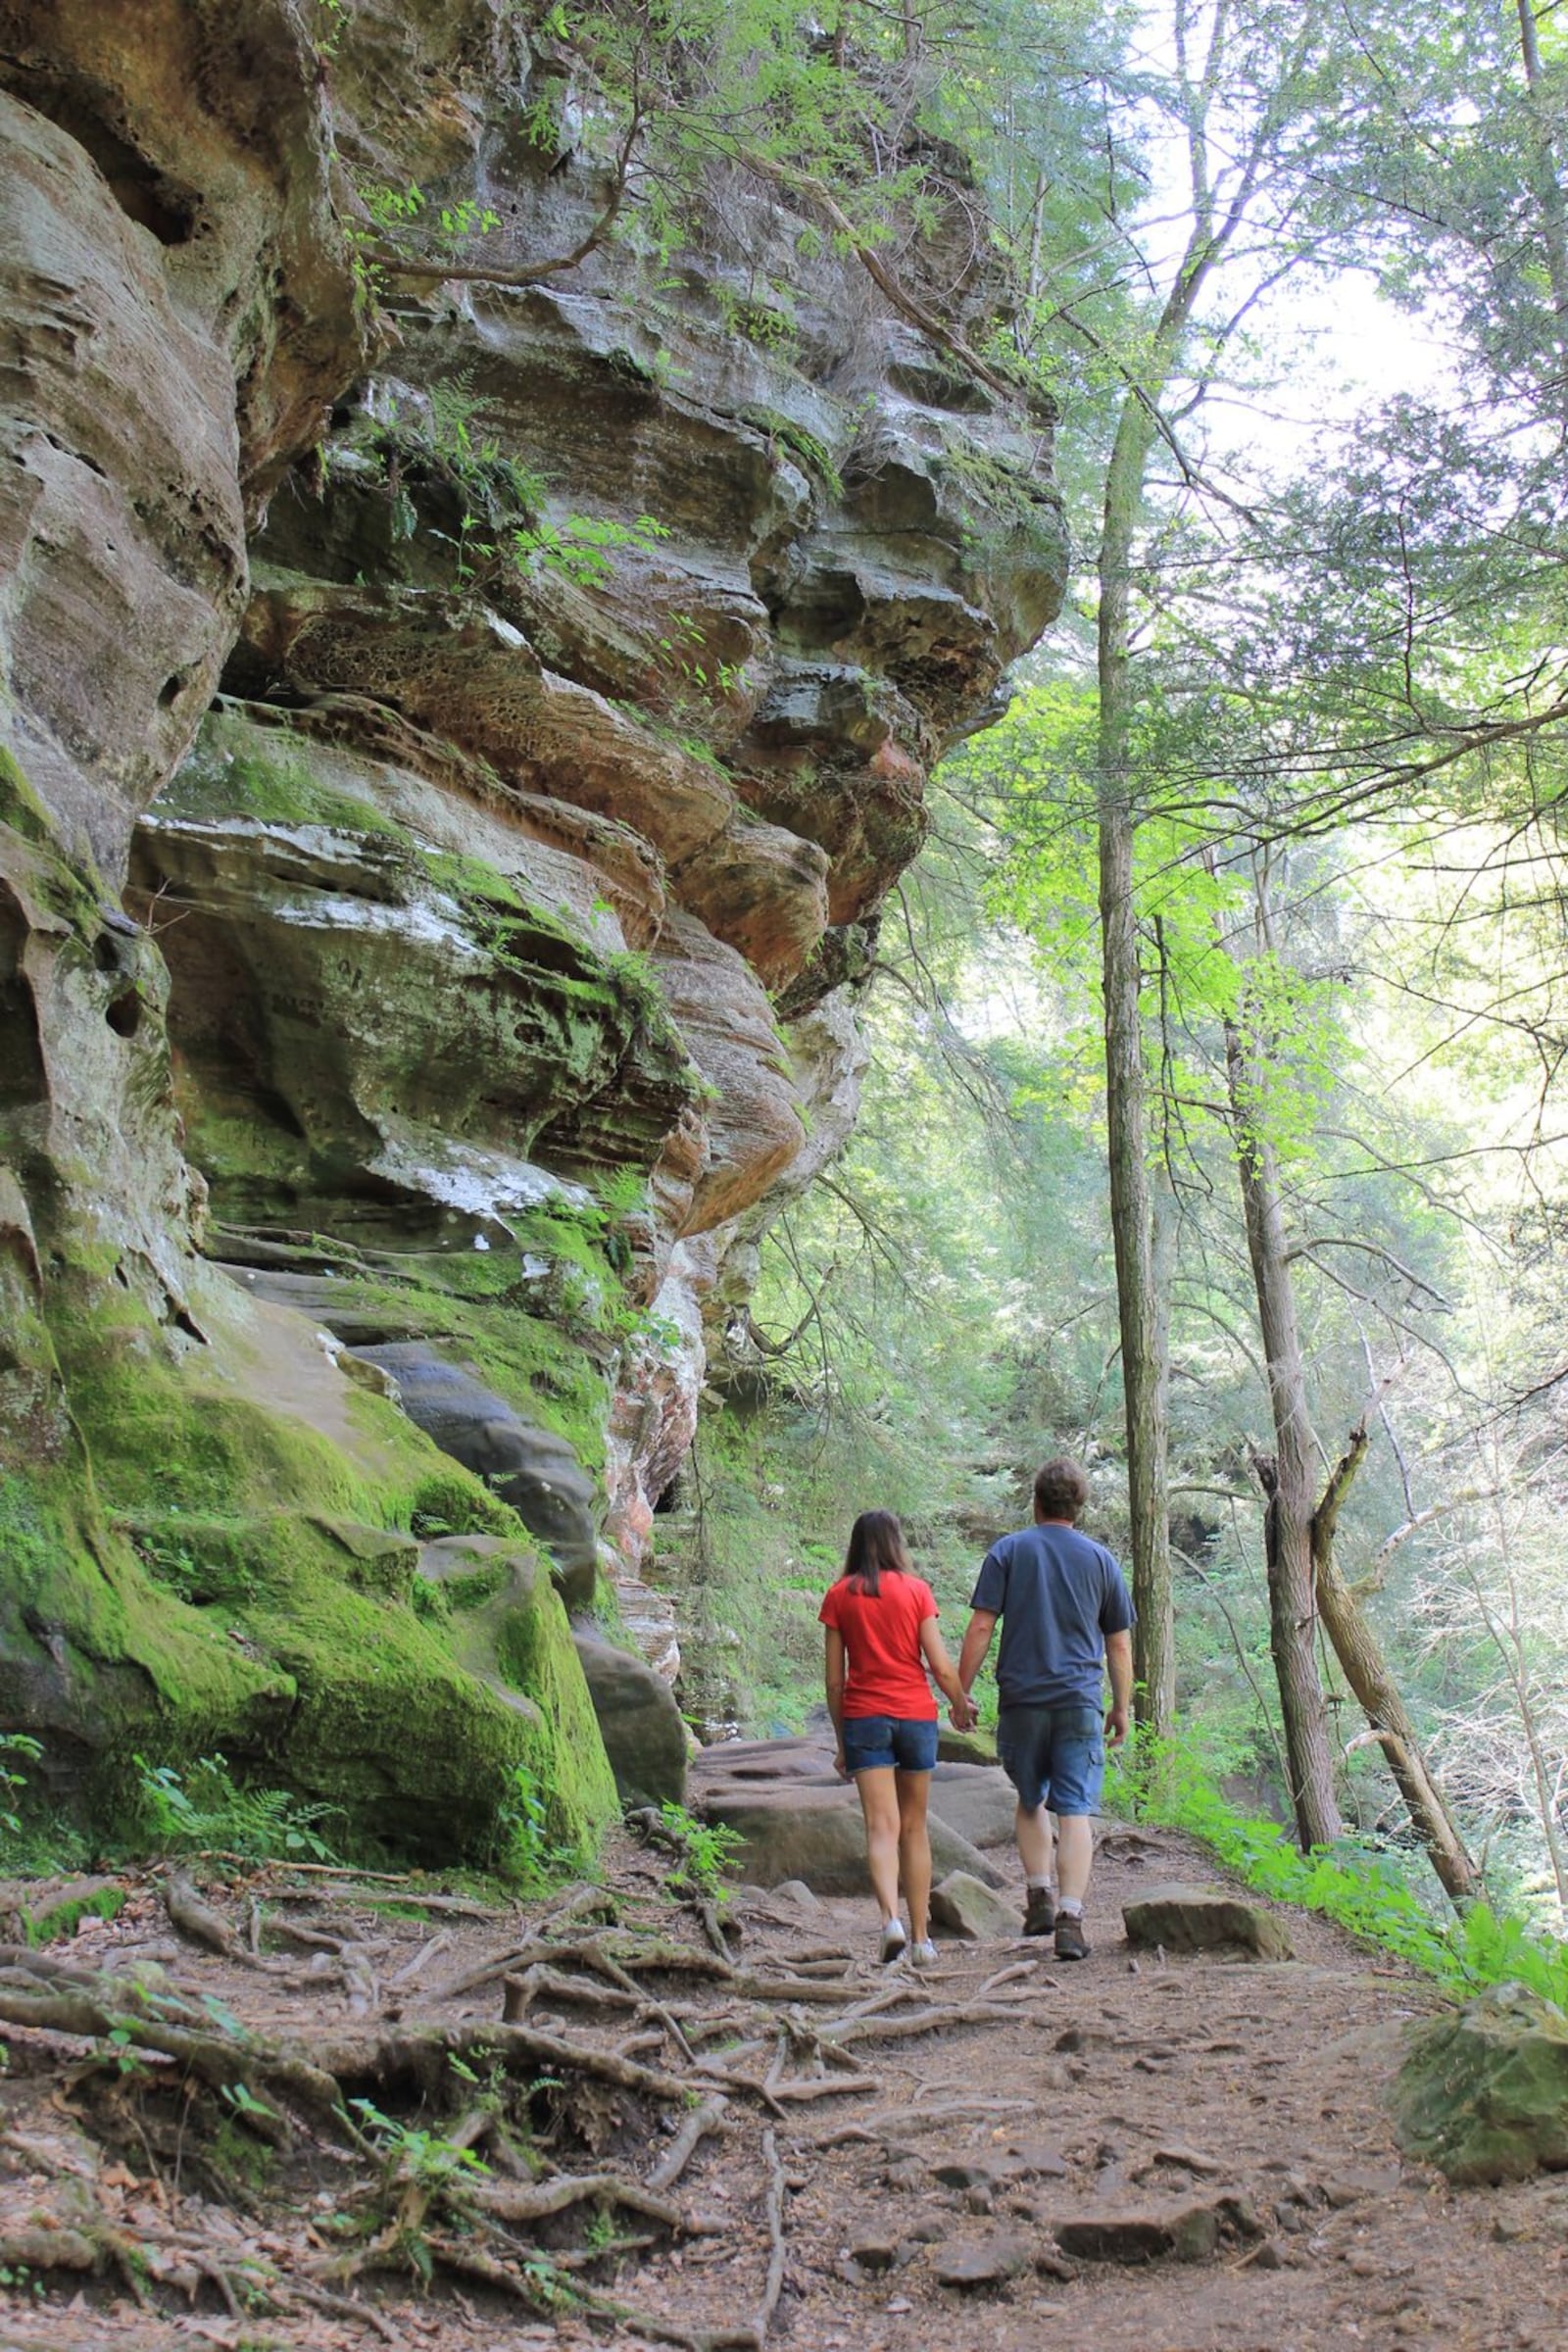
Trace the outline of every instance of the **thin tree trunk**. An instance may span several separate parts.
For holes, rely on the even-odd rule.
[[[1278,123],[1265,107],[1242,155],[1227,155],[1226,200],[1217,210],[1209,151],[1209,114],[1223,81],[1234,18],[1231,0],[1219,0],[1209,13],[1201,62],[1190,54],[1200,33],[1190,0],[1174,0],[1170,24],[1184,99],[1190,209],[1188,237],[1139,370],[1129,369],[1106,476],[1099,565],[1097,807],[1107,1109],[1107,1154],[1125,1396],[1135,1633],[1136,1706],[1141,1725],[1163,1732],[1173,1719],[1174,1645],[1167,1478],[1168,1298],[1161,1294],[1160,1250],[1149,1171],[1148,1080],[1144,1056],[1134,882],[1134,847],[1138,817],[1128,758],[1137,693],[1132,679],[1133,558],[1151,451],[1167,428],[1160,410],[1201,293],[1223,253],[1245,224]],[[1308,9],[1297,38],[1304,48]]]
[[[1474,1901],[1480,1889],[1474,1865],[1429,1770],[1413,1724],[1394,1683],[1377,1639],[1334,1560],[1334,1536],[1339,1510],[1367,1451],[1368,1434],[1364,1419],[1350,1433],[1346,1449],[1331,1475],[1311,1520],[1310,1544],[1318,1608],[1344,1674],[1365,1713],[1441,1885],[1457,1906]]]
[[[1343,1830],[1333,1786],[1334,1768],[1324,1698],[1312,1644],[1316,1618],[1311,1542],[1313,1443],[1305,1403],[1305,1383],[1274,1157],[1258,1121],[1257,1078],[1238,1025],[1226,1022],[1227,1072],[1245,1221],[1257,1303],[1276,1446],[1274,1457],[1254,1457],[1254,1467],[1267,1498],[1264,1529],[1272,1651],[1279,1688],[1296,1824],[1303,1850],[1335,1840]]]
[[[1123,407],[1107,474],[1100,564],[1098,821],[1109,1189],[1121,1337],[1131,1533],[1131,1582],[1137,1620],[1134,1641],[1135,1701],[1139,1723],[1159,1734],[1169,1730],[1173,1703],[1173,1640],[1167,1471],[1165,1309],[1160,1299],[1148,1154],[1147,1096],[1134,885],[1135,813],[1128,766],[1132,549],[1153,428],[1145,409],[1129,396]]]
[[[1568,214],[1559,178],[1538,32],[1538,15],[1532,0],[1517,0],[1521,52],[1527,88],[1527,105],[1548,277],[1551,290],[1559,369],[1568,372]],[[1556,388],[1559,410],[1568,402],[1568,383],[1560,379]]]
[[[1467,1579],[1511,1689],[1525,1738],[1541,1824],[1554,1879],[1560,1915],[1568,1916],[1568,1861],[1556,1812],[1556,1793],[1543,1745],[1519,1623],[1518,1591],[1501,1487],[1495,1480],[1492,1496],[1509,1596],[1509,1615],[1506,1627],[1501,1625],[1473,1572]]]

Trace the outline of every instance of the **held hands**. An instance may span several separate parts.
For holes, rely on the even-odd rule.
[[[1128,1710],[1124,1707],[1112,1706],[1106,1713],[1104,1720],[1104,1738],[1107,1746],[1114,1747],[1124,1743],[1129,1726]]]
[[[950,1723],[956,1731],[964,1732],[973,1730],[979,1722],[979,1708],[971,1697],[961,1693],[950,1703]]]
[[[837,1747],[834,1759],[834,1770],[841,1780],[848,1781],[849,1777],[843,1745],[841,1740]]]

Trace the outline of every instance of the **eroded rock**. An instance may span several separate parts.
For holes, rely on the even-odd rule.
[[[1016,1906],[1000,1898],[990,1887],[963,1871],[950,1874],[932,1888],[931,1915],[936,1924],[966,1940],[979,1941],[1011,1938],[1019,1933],[1019,1918]]]
[[[930,1781],[929,1810],[982,1850],[1010,1849],[1015,1845],[1016,1800],[1010,1784],[1000,1770],[965,1761],[939,1761]]]
[[[550,1541],[575,1592],[592,1577],[594,1493],[530,1438],[532,1404],[595,1465],[607,1422],[608,1534],[633,1574],[691,1434],[710,1301],[734,1325],[768,1206],[829,1157],[853,1120],[860,1054],[853,1016],[880,904],[923,837],[926,770],[1059,602],[1066,561],[1045,421],[963,379],[905,322],[879,317],[857,259],[828,248],[806,268],[778,187],[740,181],[655,321],[638,246],[612,241],[523,296],[425,278],[397,286],[395,339],[344,219],[364,186],[440,188],[442,204],[492,210],[516,256],[570,251],[604,207],[592,141],[548,158],[514,128],[548,80],[515,11],[350,0],[322,30],[289,0],[220,13],[178,0],[123,17],[90,0],[12,0],[0,48],[0,311],[8,324],[0,504],[0,1441],[43,1533],[1,1596],[0,1714],[123,1763],[151,1720],[317,1768],[317,1742],[342,1715],[353,1788],[377,1814],[420,1766],[385,1745],[395,1677],[423,1659],[435,1777],[474,1840],[538,1727],[453,1656],[454,1633],[416,1616],[399,1558],[329,1538],[347,1485],[394,1524],[429,1468],[380,1395],[347,1391],[342,1345],[410,1348],[466,1368],[486,1401],[461,1445]],[[260,1526],[276,1487],[312,1559],[292,1600],[234,1643],[183,1619],[122,1530],[160,1542],[143,1470],[119,1438],[152,1394],[170,1514]],[[765,250],[799,296],[787,353],[733,332],[733,294]],[[354,1625],[382,1573],[386,1670],[300,1626]],[[204,1244],[246,1287],[250,1327],[231,1347],[199,1255]],[[954,303],[987,328],[998,289],[942,265]],[[324,1266],[258,1263],[258,1250],[321,1244]],[[935,234],[970,250],[963,206]]]
[[[685,1802],[690,1738],[668,1684],[641,1658],[613,1645],[580,1625],[574,1629],[576,1647],[623,1808]]]
[[[935,2274],[940,2284],[959,2289],[972,2290],[1003,2285],[1033,2268],[1033,2243],[1020,2235],[1000,2233],[985,2238],[954,2240],[939,2247],[934,2260]]]
[[[1250,2200],[1239,2190],[1224,2190],[1196,2201],[1165,2200],[1135,2207],[1105,2207],[1060,2219],[1054,2226],[1055,2241],[1065,2255],[1085,2260],[1136,2264],[1164,2260],[1195,2262],[1210,2258],[1224,2242],[1253,2242],[1262,2236],[1262,2227]]]
[[[402,1409],[442,1450],[483,1479],[550,1551],[564,1597],[572,1608],[587,1607],[593,1596],[597,1566],[597,1541],[591,1514],[593,1488],[568,1445],[551,1432],[523,1422],[502,1398],[484,1387],[472,1365],[451,1362],[420,1342],[406,1342],[358,1350],[396,1381]]]
[[[1568,2021],[1559,2009],[1516,1984],[1492,1988],[1466,2003],[1457,2013],[1414,2029],[1392,2093],[1400,2143],[1408,2152],[1433,2163],[1457,2184],[1523,2180],[1540,2170],[1568,2170]]]
[[[759,1754],[772,1743],[741,1743],[751,1748],[751,1771],[731,1776],[726,1769],[727,1745],[706,1748],[693,1765],[691,1802],[706,1818],[734,1829],[744,1841],[737,1866],[743,1879],[766,1887],[799,1878],[818,1895],[855,1895],[868,1891],[863,1820],[855,1788],[836,1781],[829,1765],[825,1775],[811,1771],[811,1757],[800,1743],[785,1741],[784,1777],[770,1784]],[[1004,1883],[986,1858],[934,1817],[930,1824],[934,1871],[943,1876],[961,1869],[983,1884]]]
[[[1128,1940],[1141,1947],[1190,1952],[1235,1946],[1264,1961],[1290,1960],[1292,1947],[1283,1921],[1264,1907],[1215,1889],[1184,1885],[1156,1886],[1122,1908]]]

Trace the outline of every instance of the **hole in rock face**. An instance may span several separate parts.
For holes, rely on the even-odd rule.
[[[112,1000],[106,1011],[107,1024],[119,1036],[128,1039],[134,1037],[139,1028],[142,1015],[142,1008],[139,997],[133,987],[122,991]]]
[[[14,66],[2,76],[9,87],[84,150],[98,170],[121,209],[167,247],[180,246],[192,239],[201,206],[195,193],[171,179],[90,105],[84,92],[48,74]]]
[[[184,673],[174,672],[165,681],[158,698],[159,708],[168,710],[176,702],[187,681]]]
[[[118,943],[110,933],[99,933],[93,944],[93,960],[97,971],[107,974],[120,970],[120,955]]]

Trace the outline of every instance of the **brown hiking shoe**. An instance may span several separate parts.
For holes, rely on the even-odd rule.
[[[1054,1934],[1056,1961],[1087,1959],[1090,1949],[1087,1943],[1081,1916],[1063,1915],[1057,1919]]]
[[[1031,1888],[1026,1889],[1026,1905],[1022,1931],[1025,1936],[1050,1936],[1056,1930],[1057,1916],[1055,1897],[1049,1887]]]

